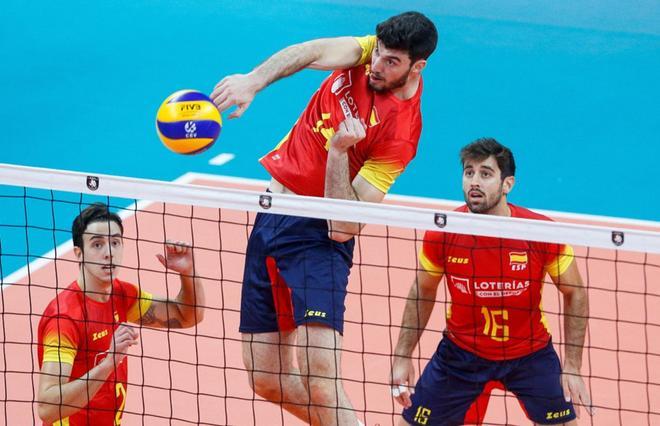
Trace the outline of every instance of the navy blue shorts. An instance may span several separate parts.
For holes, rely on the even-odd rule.
[[[560,424],[575,419],[576,415],[572,403],[565,401],[560,380],[561,368],[559,360],[551,342],[544,348],[524,357],[503,361],[493,361],[482,358],[462,349],[446,337],[441,340],[436,352],[425,368],[416,385],[411,407],[403,411],[403,417],[412,425],[447,425],[480,424],[483,420],[490,393],[494,388],[503,388],[515,394],[529,419],[539,424]]]
[[[291,330],[302,324],[311,322],[324,324],[342,333],[348,281],[353,256],[354,238],[342,244],[329,239],[327,220],[282,215],[258,213],[248,242],[242,290],[240,325],[240,333],[255,333]]]

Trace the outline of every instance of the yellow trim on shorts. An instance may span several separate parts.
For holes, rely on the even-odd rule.
[[[127,313],[127,321],[131,322],[136,323],[140,320],[143,314],[145,314],[150,307],[152,303],[153,295],[143,290],[140,290],[140,294],[138,299],[129,309]]]
[[[372,54],[377,42],[377,37],[374,35],[368,35],[361,37],[355,37],[359,44],[362,49],[362,53],[357,65],[363,65],[370,62]]]
[[[67,418],[61,419],[59,420],[54,423],[53,422],[53,426],[70,426],[69,417],[65,417]]]
[[[552,278],[556,278],[565,272],[574,260],[574,249],[569,244],[564,245],[564,250],[561,254],[557,256],[555,260],[545,266],[548,273]]]

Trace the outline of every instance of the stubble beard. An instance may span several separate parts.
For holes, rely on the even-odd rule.
[[[478,204],[471,203],[469,200],[468,194],[465,194],[464,197],[469,210],[473,213],[478,214],[488,214],[494,207],[498,205],[503,196],[502,188],[501,187],[495,199],[489,201],[487,195],[483,192],[483,202]]]
[[[402,87],[407,83],[408,79],[411,69],[409,69],[402,77],[395,81],[388,84],[384,84],[384,85],[380,87],[376,87],[372,84],[371,79],[368,80],[368,84],[370,89],[376,92],[381,93],[389,91],[395,90]]]

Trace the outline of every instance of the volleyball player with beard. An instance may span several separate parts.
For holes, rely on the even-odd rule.
[[[408,295],[392,368],[392,393],[404,409],[400,425],[447,425],[482,424],[490,393],[496,387],[506,389],[516,395],[527,416],[536,424],[576,424],[576,407],[583,405],[592,415],[591,401],[580,373],[588,310],[588,298],[570,245],[426,231],[419,255],[419,270]],[[456,211],[539,220],[551,219],[508,202],[507,198],[515,183],[515,164],[512,152],[492,138],[483,138],[461,149],[465,204]],[[412,354],[428,322],[435,303],[437,290],[444,275],[452,299],[447,309],[447,324],[444,336],[412,392],[410,387],[416,382]],[[553,347],[548,327],[541,306],[542,287],[547,273],[564,297],[565,358],[563,368]]]
[[[374,202],[380,202],[398,177],[415,155],[422,127],[420,105],[423,86],[421,74],[437,42],[436,28],[428,18],[418,12],[408,12],[390,18],[376,26],[376,36],[318,39],[284,48],[249,73],[229,76],[220,81],[211,96],[221,112],[237,105],[230,118],[241,117],[258,92],[275,81],[305,68],[334,70],[323,82],[287,135],[259,161],[272,177],[269,188],[271,192]],[[346,291],[353,255],[354,237],[360,230],[360,224],[259,213],[248,243],[242,293],[240,332],[243,337],[243,359],[249,374],[250,384],[256,393],[277,404],[308,423],[328,425],[357,425],[358,421],[341,383],[340,360]],[[301,369],[292,363],[295,356]]]

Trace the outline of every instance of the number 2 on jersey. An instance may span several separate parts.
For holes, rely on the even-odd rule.
[[[121,425],[122,416],[126,401],[126,390],[123,385],[123,383],[116,383],[115,389],[117,398],[121,397],[121,401],[117,410],[115,418],[115,426]]]

